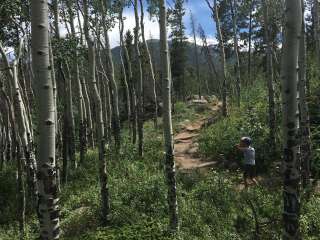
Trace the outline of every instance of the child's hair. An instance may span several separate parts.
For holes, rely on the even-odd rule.
[[[242,137],[241,140],[243,142],[247,145],[250,146],[252,142],[252,141],[250,137]]]

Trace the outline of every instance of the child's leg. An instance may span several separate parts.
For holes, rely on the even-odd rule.
[[[255,185],[258,185],[258,182],[256,178],[256,171],[255,166],[251,166],[251,170],[250,175],[251,179]]]
[[[246,164],[244,167],[244,172],[243,177],[245,188],[247,188],[249,184],[248,185],[249,170],[248,166]]]
[[[259,184],[256,178],[254,177],[250,179],[254,182],[255,185],[259,185]]]

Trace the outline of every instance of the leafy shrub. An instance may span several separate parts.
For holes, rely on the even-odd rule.
[[[320,213],[320,195],[314,194],[308,202],[303,202],[302,207],[302,211],[300,223],[301,229],[301,231],[303,235],[303,239],[310,240],[314,240],[319,239],[320,233],[320,221],[319,217]]]
[[[17,191],[16,186],[16,180],[15,176],[16,174],[14,170],[14,166],[8,166],[2,171],[0,171],[0,217],[0,224],[6,224],[10,222],[11,221],[16,220],[16,216],[15,212],[17,208],[16,191]]]
[[[279,154],[280,148],[278,144],[276,149],[270,149],[269,142],[269,131],[266,114],[267,110],[267,105],[265,101],[257,100],[253,108],[252,104],[242,106],[241,109],[232,109],[228,117],[220,119],[217,123],[203,130],[199,140],[200,146],[200,152],[209,158],[217,160],[223,158],[230,162],[240,163],[242,156],[234,146],[239,143],[241,136],[250,136],[253,141],[253,146],[256,150],[256,161],[258,170],[265,171],[270,165],[271,161],[280,159]]]

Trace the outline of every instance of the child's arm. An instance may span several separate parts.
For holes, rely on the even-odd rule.
[[[248,148],[246,147],[244,147],[239,144],[236,145],[236,146],[238,150],[243,151],[244,151]]]

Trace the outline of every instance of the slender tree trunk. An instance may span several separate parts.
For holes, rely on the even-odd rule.
[[[230,0],[231,9],[232,15],[233,28],[234,48],[234,52],[236,60],[235,69],[236,79],[237,99],[237,106],[240,107],[241,101],[241,79],[240,66],[239,53],[238,36],[237,17],[238,13],[237,12],[237,2],[234,0]]]
[[[124,58],[127,68],[127,75],[129,91],[130,96],[131,112],[131,118],[130,116],[131,125],[130,129],[132,134],[132,143],[135,144],[136,142],[136,129],[137,129],[136,125],[137,120],[136,103],[136,94],[135,87],[133,83],[133,77],[131,60],[129,54],[126,44],[124,42],[123,35],[120,35],[120,40],[122,43],[123,48]],[[123,18],[120,18],[121,24],[124,27]]]
[[[104,120],[105,120],[104,124],[105,126],[105,134],[108,145],[112,142],[112,131],[111,133],[112,125],[112,109],[111,102],[112,104],[111,97],[111,93],[109,81],[108,77],[104,68],[103,62],[102,61],[101,56],[98,51],[98,57],[97,57],[101,71],[101,79],[100,83],[101,83],[100,91],[103,96],[104,94],[103,100],[102,98]]]
[[[300,41],[299,52],[299,99],[300,121],[300,127],[301,143],[300,147],[301,153],[300,157],[301,159],[302,181],[303,187],[307,187],[310,183],[310,171],[311,149],[310,126],[309,111],[308,104],[306,98],[306,35],[305,30],[304,9],[305,9],[303,0],[301,0],[301,4],[303,9],[302,20],[302,24]]]
[[[119,13],[119,23],[120,43],[120,53],[121,63],[121,67],[123,74],[125,90],[126,98],[127,116],[129,128],[130,128],[131,112],[131,106],[130,91],[128,81],[128,76],[125,66],[124,57],[125,51],[127,51],[126,47],[124,43],[123,36],[124,26],[122,12],[123,14],[123,6],[121,6],[121,9]]]
[[[320,4],[318,0],[314,0],[314,20],[313,18],[314,26],[314,35],[316,51],[315,55],[318,63],[318,66],[320,66],[320,20],[319,11],[320,9],[319,4]]]
[[[219,41],[220,51],[222,67],[223,75],[222,94],[223,99],[222,100],[222,105],[223,103],[222,110],[223,116],[227,116],[227,84],[226,79],[227,75],[226,64],[225,51],[223,38],[221,30],[220,21],[218,14],[218,10],[217,1],[215,0],[214,1],[215,17],[216,25]]]
[[[217,34],[218,36],[220,52],[221,63],[222,71],[222,98],[222,112],[223,116],[227,116],[227,72],[226,65],[225,50],[223,38],[221,30],[221,26],[219,17],[218,12],[218,7],[217,2],[218,1],[214,0],[214,5],[212,6],[209,1],[210,0],[206,0],[206,2],[208,6],[211,10],[212,12],[212,16],[215,20]]]
[[[84,100],[81,85],[79,69],[78,58],[78,53],[77,49],[73,49],[72,69],[74,82],[77,85],[78,101],[79,123],[78,130],[80,157],[80,163],[83,163],[86,150],[86,131],[87,133],[85,122],[86,122],[84,112]],[[76,36],[76,32],[74,24],[74,18],[75,18],[72,7],[71,2],[67,2],[68,7],[68,11],[70,19],[70,21],[69,19],[72,36],[72,40],[76,42],[78,42]],[[69,85],[70,93],[70,94],[72,98],[71,85],[71,84]],[[81,26],[79,26],[81,32]],[[70,83],[71,83],[71,79],[70,78]]]
[[[61,145],[59,140],[58,121],[57,102],[57,85],[55,71],[54,59],[53,54],[51,40],[49,36],[49,55],[51,70],[52,89],[53,91],[53,102],[55,111],[54,114],[55,121],[56,147],[56,171],[57,187],[59,192],[60,192],[61,176],[61,170],[59,167],[59,163],[61,158],[62,148],[61,150],[62,143]],[[58,33],[59,35],[59,30]]]
[[[48,35],[48,7],[47,2],[43,1],[44,2],[32,0],[31,3],[31,16],[32,38],[32,63],[38,92],[37,97],[39,109],[38,128],[39,133],[38,152],[39,167],[38,170],[38,188],[39,192],[38,215],[40,223],[40,239],[59,239],[59,212],[57,186],[56,182],[55,153],[55,122],[52,83],[50,75],[51,68],[50,70]]]
[[[221,84],[220,82],[218,73],[215,65],[213,61],[213,58],[211,54],[210,49],[207,42],[207,38],[205,33],[202,27],[200,25],[199,30],[200,36],[202,40],[203,44],[203,48],[205,56],[207,60],[208,65],[212,75],[214,75],[216,78],[216,85],[214,81],[213,82],[213,83],[215,87],[214,89],[217,93],[218,91],[221,96],[222,94]]]
[[[75,154],[76,151],[75,146],[75,123],[73,111],[73,107],[72,86],[72,77],[71,75],[69,66],[67,61],[65,61],[65,67],[67,74],[65,80],[65,85],[66,93],[65,95],[67,99],[66,98],[67,111],[68,131],[68,154],[71,165],[71,166],[74,170],[77,166]]]
[[[164,102],[163,111],[163,126],[165,145],[165,165],[166,179],[168,187],[168,193],[169,219],[170,221],[169,226],[172,231],[178,231],[178,210],[176,190],[175,164],[174,159],[174,154],[173,131],[172,125],[171,106],[171,78],[170,69],[169,52],[167,38],[167,32],[166,28],[167,24],[167,20],[166,5],[164,0],[159,0],[160,16],[160,46],[161,68],[163,83],[163,104]]]
[[[109,195],[107,169],[105,155],[106,155],[104,129],[102,105],[101,99],[99,93],[95,76],[95,51],[94,44],[89,35],[88,5],[88,0],[83,0],[84,16],[84,30],[87,43],[88,47],[89,74],[89,78],[91,79],[91,86],[92,92],[94,96],[96,122],[97,124],[98,150],[99,148],[99,171],[100,185],[101,201],[102,215],[102,219],[105,225],[107,223],[110,210]]]
[[[112,56],[107,28],[107,24],[105,16],[106,12],[108,6],[107,6],[106,2],[105,2],[101,0],[102,16],[103,27],[105,43],[105,47],[107,59],[106,58],[107,68],[107,73],[110,84],[112,91],[111,93],[112,97],[112,107],[113,111],[112,118],[115,142],[116,147],[116,151],[119,151],[121,146],[121,136],[120,119],[119,112],[118,93],[118,89],[114,74],[114,67],[113,63]]]
[[[275,101],[274,96],[275,95],[274,90],[274,76],[273,63],[272,48],[272,44],[270,38],[269,18],[269,5],[268,0],[264,0],[263,3],[263,8],[264,30],[264,37],[266,45],[266,73],[265,77],[267,82],[268,88],[268,92],[269,114],[269,137],[270,149],[274,149],[276,145],[275,143],[276,127]]]
[[[286,28],[284,38],[282,61],[282,91],[283,113],[283,142],[284,148],[283,171],[284,175],[283,182],[283,193],[284,201],[283,216],[284,228],[283,239],[293,239],[291,240],[301,239],[299,227],[299,220],[300,202],[299,197],[300,169],[298,155],[299,149],[297,143],[298,116],[297,113],[298,109],[297,94],[298,73],[297,69],[298,65],[299,45],[299,40],[301,32],[302,15],[301,4],[301,0],[285,0],[285,24]]]
[[[25,210],[26,206],[25,191],[24,183],[23,162],[23,154],[20,148],[18,143],[16,147],[17,155],[16,153],[17,159],[17,199],[18,203],[17,210],[17,215],[19,223],[20,240],[26,239],[25,238]]]
[[[55,34],[57,39],[60,39],[59,22],[59,0],[52,0],[53,11],[54,19],[54,26]]]
[[[154,108],[155,106],[154,113],[154,125],[156,129],[158,124],[157,118],[158,120],[158,105],[156,89],[156,81],[154,71],[154,67],[152,62],[151,55],[149,49],[148,44],[145,38],[144,20],[144,16],[143,1],[141,0],[139,0],[140,4],[141,20],[140,18],[141,32],[143,42],[143,46],[145,50],[146,54],[146,64],[147,64],[150,76],[150,78],[152,85],[153,94]]]
[[[197,46],[196,33],[195,24],[195,20],[193,15],[190,11],[191,23],[191,30],[193,35],[194,43],[194,54],[195,58],[196,68],[197,81],[199,85],[198,84],[198,89],[199,99],[201,99],[201,83],[200,74],[199,59]]]
[[[251,55],[252,39],[252,23],[253,7],[254,1],[252,0],[250,0],[250,5],[249,22],[249,26],[248,43],[248,83],[251,83]]]
[[[138,152],[140,156],[143,156],[143,124],[144,120],[143,111],[143,77],[141,59],[141,55],[139,47],[139,33],[140,29],[139,25],[138,4],[137,0],[134,0],[135,23],[134,34],[134,40],[135,50],[137,70],[137,90],[138,88],[137,95],[138,93],[137,100],[137,107],[138,117],[137,121],[138,125]]]
[[[67,81],[66,76],[63,70],[61,61],[59,61],[59,70],[61,78],[63,81],[63,86],[65,86],[63,89],[64,102],[63,105],[64,109],[62,130],[62,166],[62,181],[65,185],[67,183],[67,179],[69,170],[69,163],[71,159],[69,156],[70,140],[69,142],[70,132],[70,121],[68,113],[67,115],[68,109],[68,102],[67,104],[68,99],[67,94],[68,96],[68,90],[66,87]]]
[[[85,125],[87,130],[86,135],[87,138],[90,146],[92,147],[96,146],[95,145],[93,134],[92,112],[91,107],[91,101],[89,97],[87,86],[87,81],[85,77],[82,77],[81,80],[81,85],[83,93],[85,110],[86,114],[86,120]]]

